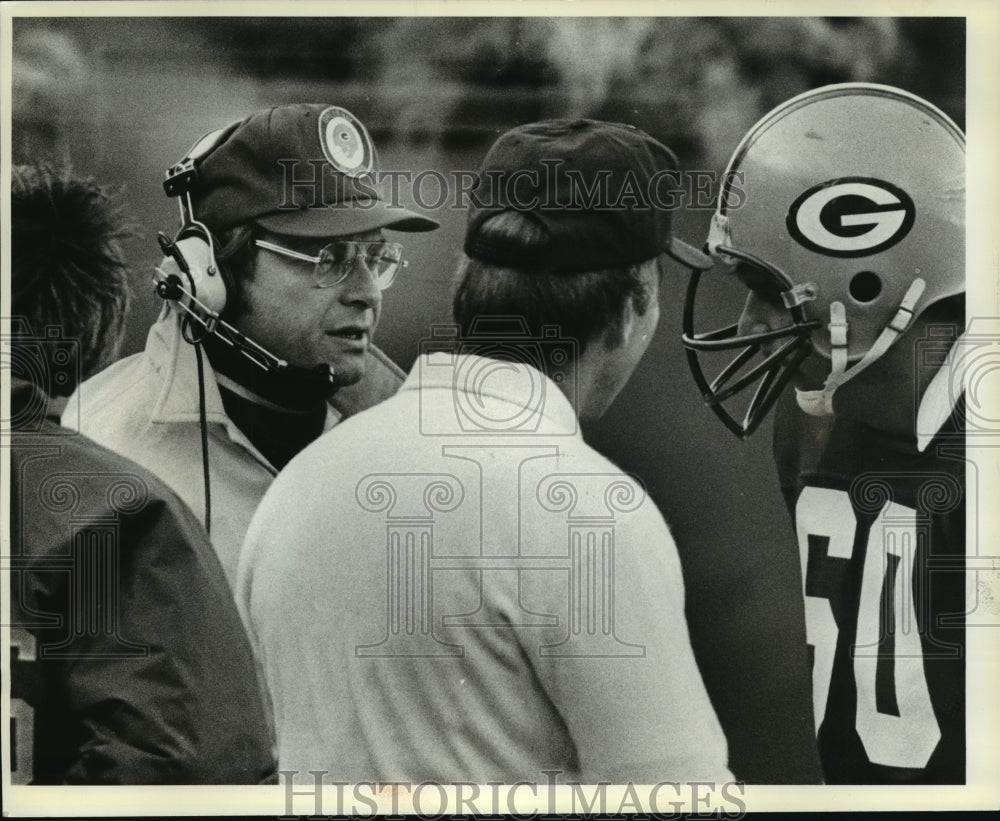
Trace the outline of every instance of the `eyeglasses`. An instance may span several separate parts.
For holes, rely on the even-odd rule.
[[[316,287],[327,288],[343,282],[353,270],[359,259],[363,259],[366,267],[375,277],[379,290],[386,290],[391,286],[400,268],[407,267],[407,261],[402,259],[403,247],[399,242],[338,240],[322,248],[316,257],[279,246],[263,240],[255,240],[256,246],[289,258],[314,264],[313,276]]]

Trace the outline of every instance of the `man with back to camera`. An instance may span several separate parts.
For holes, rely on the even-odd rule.
[[[486,156],[472,200],[453,309],[457,325],[437,330],[397,395],[343,425],[304,450],[273,484],[254,519],[240,561],[237,586],[274,700],[282,769],[311,784],[310,769],[344,781],[544,782],[552,770],[560,782],[728,781],[727,745],[692,655],[684,614],[684,591],[677,551],[664,520],[639,483],[583,443],[577,420],[600,418],[628,380],[657,327],[661,255],[706,268],[708,258],[671,237],[669,210],[626,206],[614,198],[628,179],[644,192],[659,172],[677,168],[671,151],[631,126],[587,120],[555,120],[517,127],[500,137]],[[609,202],[581,202],[603,176]],[[339,465],[335,481],[322,480],[333,459]]]
[[[735,151],[728,172],[742,172],[744,193],[738,206],[724,187],[708,241],[709,250],[750,292],[739,323],[714,333],[695,334],[692,318],[698,274],[689,286],[684,339],[700,390],[726,425],[741,438],[749,436],[775,402],[774,452],[781,486],[793,518],[802,560],[807,635],[812,659],[814,711],[820,753],[827,783],[963,783],[965,779],[965,499],[965,426],[961,378],[953,379],[953,367],[964,348],[964,135],[946,115],[920,98],[899,89],[868,84],[842,84],[808,92],[777,107],[754,126]],[[742,349],[739,360],[752,371],[736,368],[709,384],[697,359],[707,352]],[[743,420],[733,418],[721,403],[764,377]]]
[[[182,502],[150,472],[57,423],[80,377],[92,374],[117,353],[129,294],[121,242],[127,233],[116,197],[95,182],[44,166],[15,166],[12,170],[11,221],[11,486],[9,569],[10,587],[10,747],[5,753],[13,784],[253,784],[277,779],[270,719],[264,708],[253,656],[223,571],[200,524]]]
[[[382,230],[426,231],[438,224],[381,198],[377,189],[378,159],[366,127],[343,107],[297,103],[267,109],[200,139],[184,159],[167,171],[166,192],[181,203],[182,227],[175,240],[160,239],[167,254],[159,271],[159,292],[170,304],[150,331],[145,351],[117,363],[80,387],[81,431],[154,471],[175,489],[205,523],[230,581],[235,571],[238,552],[254,509],[276,474],[303,447],[337,422],[394,394],[404,374],[371,343],[381,312],[382,293],[405,263],[401,244],[387,241]]]

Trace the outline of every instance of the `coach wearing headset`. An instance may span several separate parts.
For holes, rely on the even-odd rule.
[[[209,528],[212,542],[231,582],[249,519],[277,472],[307,444],[342,420],[393,395],[402,381],[402,372],[371,343],[381,311],[382,293],[402,266],[402,246],[385,238],[382,230],[427,231],[438,223],[383,200],[376,191],[377,155],[364,125],[342,107],[298,103],[264,110],[203,139],[182,162],[168,172],[167,192],[181,201],[182,225],[177,244],[162,242],[167,251],[185,248],[180,261],[165,260],[162,269],[184,270],[183,291],[161,291],[170,301],[150,331],[145,350],[113,365],[79,387],[81,431],[148,468],[174,489]],[[225,293],[213,306],[218,315],[186,297],[202,279],[209,284],[218,268]],[[198,245],[205,262],[190,250]]]

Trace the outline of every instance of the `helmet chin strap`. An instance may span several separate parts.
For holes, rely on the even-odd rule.
[[[813,416],[830,416],[834,414],[832,402],[835,390],[859,374],[883,355],[907,328],[913,317],[913,308],[925,289],[926,283],[922,278],[915,278],[904,296],[895,315],[866,354],[848,372],[847,367],[848,355],[848,326],[844,305],[840,302],[831,302],[830,309],[831,371],[822,389],[809,391],[796,388],[796,397],[799,407],[806,413]]]

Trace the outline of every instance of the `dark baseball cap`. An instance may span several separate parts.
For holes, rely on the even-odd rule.
[[[202,139],[191,154],[207,141],[210,148],[200,161],[196,158],[189,188],[195,217],[217,233],[251,221],[275,233],[297,236],[340,236],[384,228],[402,231],[427,231],[440,227],[436,221],[386,201],[377,189],[378,156],[366,127],[345,108],[322,104],[294,104],[268,108]],[[167,194],[179,193],[167,173]]]
[[[553,119],[519,126],[500,136],[484,159],[476,185],[471,194],[464,250],[469,257],[513,268],[571,274],[639,263],[665,253],[691,268],[706,270],[713,265],[705,254],[671,236],[671,215],[678,183],[676,156],[664,145],[634,126],[586,119]],[[487,219],[509,210],[522,213],[546,229],[548,237],[545,246],[529,248],[482,235],[480,229]]]

